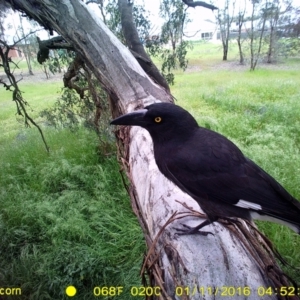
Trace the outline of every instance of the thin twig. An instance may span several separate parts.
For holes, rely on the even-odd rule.
[[[38,130],[41,136],[47,152],[49,153],[49,148],[45,139],[43,132],[40,127],[29,115],[25,106],[29,103],[23,99],[21,91],[18,86],[18,82],[13,74],[10,69],[10,62],[16,65],[8,56],[9,52],[19,41],[15,42],[13,46],[9,46],[4,40],[0,40],[0,44],[2,44],[5,48],[0,47],[0,55],[2,62],[2,66],[7,77],[10,83],[10,84],[5,83],[1,78],[0,83],[8,90],[12,92],[12,97],[16,104],[17,108],[17,114],[23,116],[25,124],[25,126],[30,127],[30,124],[34,125]]]

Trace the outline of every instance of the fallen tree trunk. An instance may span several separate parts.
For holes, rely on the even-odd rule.
[[[195,211],[199,211],[198,203],[182,192],[162,175],[158,170],[154,160],[151,140],[147,132],[140,128],[121,128],[117,131],[120,158],[130,182],[129,190],[133,208],[142,226],[149,251],[145,259],[142,275],[148,272],[146,285],[157,286],[155,298],[162,299],[220,299],[226,296],[235,299],[277,299],[276,293],[271,293],[269,288],[288,286],[289,282],[276,264],[271,245],[251,225],[244,222],[229,224],[217,223],[206,228],[215,235],[203,236],[177,236],[174,227],[181,227],[180,222],[193,226],[201,221]],[[71,44],[108,92],[110,96],[113,117],[140,108],[156,101],[172,102],[172,96],[148,77],[126,47],[121,44],[117,39],[99,19],[82,1],[76,0],[55,1],[51,0],[5,0],[16,9],[22,11],[49,29],[57,31],[65,40]]]

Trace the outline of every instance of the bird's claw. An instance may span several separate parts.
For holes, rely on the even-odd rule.
[[[205,231],[199,231],[198,227],[191,227],[185,224],[181,224],[182,226],[186,228],[186,229],[179,228],[175,228],[175,230],[180,231],[182,231],[175,234],[180,235],[185,235],[196,234],[206,236],[210,234],[214,236],[215,235],[211,232]]]

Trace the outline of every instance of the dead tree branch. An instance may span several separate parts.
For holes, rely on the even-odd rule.
[[[195,7],[199,6],[213,10],[218,9],[218,8],[211,4],[205,3],[207,2],[200,1],[186,0],[182,0],[187,6],[191,7]]]
[[[30,116],[27,112],[26,106],[28,106],[28,102],[23,98],[21,90],[19,89],[18,82],[15,77],[11,69],[9,64],[13,62],[9,56],[9,51],[14,47],[10,46],[4,41],[0,39],[0,56],[2,61],[1,68],[2,66],[9,82],[10,83],[6,83],[3,79],[0,79],[0,83],[3,84],[6,90],[12,91],[13,99],[11,100],[15,101],[17,108],[17,114],[22,116],[24,118],[24,122],[26,127],[30,127],[30,125],[34,125],[39,131],[41,136],[47,152],[49,152],[49,148],[46,141],[43,133],[40,127]],[[20,41],[16,41],[14,45],[18,43]]]
[[[65,49],[75,51],[74,47],[67,42],[66,42],[61,36],[55,37],[48,40],[44,40],[42,41],[38,36],[37,39],[39,46],[39,50],[37,54],[37,59],[40,64],[41,64],[49,58],[49,53],[51,49]]]

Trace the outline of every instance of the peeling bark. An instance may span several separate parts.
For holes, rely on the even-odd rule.
[[[146,131],[137,127],[130,128],[122,127],[117,130],[120,160],[130,181],[128,188],[131,197],[133,209],[139,220],[144,233],[149,252],[145,259],[142,274],[146,284],[160,287],[161,296],[155,298],[160,299],[222,299],[221,292],[226,293],[231,286],[234,290],[233,299],[259,299],[258,287],[277,287],[290,285],[276,263],[271,245],[252,225],[242,221],[230,223],[226,221],[211,225],[206,229],[214,233],[214,236],[176,236],[175,228],[181,226],[180,221],[191,226],[200,223],[198,204],[186,194],[181,191],[163,176],[159,171],[154,160],[151,139]],[[113,117],[136,109],[157,101],[172,102],[172,96],[152,81],[129,52],[83,2],[78,0],[57,1],[53,0],[5,0],[13,3],[15,8],[21,10],[37,20],[46,23],[77,49],[82,58],[109,93],[110,97]],[[271,296],[265,295],[263,299],[278,299],[275,295]],[[248,286],[251,294],[245,294]],[[186,293],[179,297],[180,292]],[[38,3],[39,9],[35,9]]]

